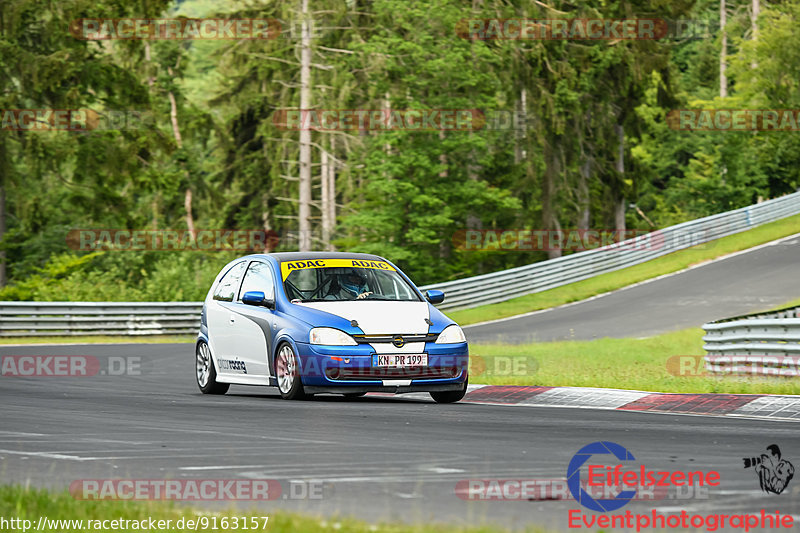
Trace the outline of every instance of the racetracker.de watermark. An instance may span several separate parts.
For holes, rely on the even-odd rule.
[[[537,360],[529,356],[484,356],[472,354],[469,357],[468,369],[470,378],[474,381],[477,378],[508,377],[529,377],[535,375],[539,369],[539,364]]]
[[[466,251],[548,251],[557,250],[584,251],[617,244],[621,247],[632,250],[662,249],[664,245],[664,238],[661,231],[601,229],[588,229],[584,230],[574,229],[551,230],[533,229],[461,229],[453,233],[452,242],[456,249]]]
[[[257,251],[272,250],[276,248],[280,239],[279,234],[271,230],[239,230],[227,229],[209,230],[203,229],[192,232],[187,230],[113,229],[73,229],[68,232],[66,238],[67,245],[73,250],[90,251],[100,250],[117,251],[227,251],[231,250],[252,252]]]
[[[278,129],[298,131],[302,130],[325,131],[380,131],[399,130],[422,131],[475,131],[483,129],[486,123],[486,118],[483,111],[476,109],[302,109],[280,109],[273,114],[273,123]]]
[[[668,35],[668,25],[664,19],[602,19],[598,18],[546,19],[526,19],[518,18],[509,19],[489,18],[487,19],[463,19],[455,25],[456,35],[464,39],[477,40],[623,40],[662,39]]]
[[[186,479],[180,480],[158,479],[80,479],[72,482],[69,487],[69,492],[75,500],[162,500],[185,501],[267,501],[279,499],[288,500],[322,500],[328,486],[320,480],[290,480],[285,488],[277,479]]]
[[[675,355],[668,358],[666,362],[666,368],[669,373],[674,376],[691,378],[726,375],[776,377],[785,377],[789,378],[800,377],[800,356],[779,355]]]
[[[468,479],[457,481],[455,489],[456,496],[466,501],[576,501],[568,489],[567,479]],[[709,499],[708,487],[692,486],[693,485],[671,487],[648,485],[638,485],[633,501],[649,501]],[[582,481],[580,485],[581,489],[595,499],[612,498],[621,490],[621,485],[600,485]]]
[[[707,21],[692,19],[638,18],[622,19],[581,18],[563,19],[485,18],[487,19],[462,19],[455,26],[455,34],[462,38],[472,40],[658,40],[670,39],[683,40],[714,38],[719,24]]]
[[[118,356],[112,356],[101,358],[88,355],[3,355],[0,361],[0,376],[5,377],[79,377],[135,375],[141,375],[141,357],[135,356],[122,357]]]
[[[282,25],[278,20],[266,18],[242,19],[202,18],[151,19],[137,18],[83,18],[74,20],[69,24],[69,32],[74,38],[82,40],[265,40],[277,38],[281,33]]]
[[[684,231],[595,229],[580,230],[576,229],[546,230],[538,229],[461,229],[453,233],[452,242],[455,249],[463,251],[518,251],[522,252],[559,250],[566,251],[584,251],[607,247],[620,251],[661,250],[694,247],[701,249],[707,249],[714,245],[714,235],[704,229]]]
[[[79,132],[102,131],[136,130],[155,127],[154,115],[150,111],[127,110],[97,110],[81,108],[77,109],[58,109],[40,108],[38,109],[8,109],[0,110],[0,130],[15,131],[64,131]]]
[[[729,132],[761,131],[770,132],[795,132],[800,131],[800,109],[683,109],[670,111],[666,116],[667,123],[672,129],[680,131],[706,131]]]

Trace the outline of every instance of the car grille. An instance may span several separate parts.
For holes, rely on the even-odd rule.
[[[457,377],[462,370],[458,367],[401,367],[399,368],[332,368],[326,369],[326,375],[329,379],[338,380],[390,379],[447,379]]]
[[[358,344],[385,343],[391,343],[396,335],[387,334],[385,335],[374,335],[356,334],[352,335]],[[430,333],[426,334],[416,334],[400,335],[403,339],[405,344],[416,342],[433,342],[438,338],[438,334],[434,333]]]

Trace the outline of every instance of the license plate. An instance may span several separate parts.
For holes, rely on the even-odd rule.
[[[428,366],[428,354],[376,354],[372,356],[372,367],[405,367]]]

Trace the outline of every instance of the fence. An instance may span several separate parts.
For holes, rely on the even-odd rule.
[[[800,191],[789,195],[732,211],[683,223],[605,247],[576,253],[562,257],[494,273],[424,286],[421,290],[438,289],[446,291],[446,300],[437,307],[443,309],[466,308],[505,301],[515,297],[550,289],[638,264],[678,250],[701,244],[769,222],[800,213]],[[195,333],[199,328],[199,318],[202,302],[140,302],[136,303],[90,302],[0,302],[0,337],[55,335],[142,335]]]
[[[134,303],[94,302],[1,302],[0,307],[0,337],[42,336],[61,335],[148,335],[171,334],[195,334],[199,331],[202,303],[192,302],[138,302]]]
[[[739,375],[767,375],[796,377],[800,371],[800,307],[791,307],[770,312],[739,316],[702,325],[707,334],[703,338],[704,342],[706,369],[709,373]]]
[[[749,229],[755,226],[800,213],[800,191],[792,194],[735,210],[683,223],[605,247],[581,252],[512,269],[420,287],[424,290],[436,288],[445,291],[446,299],[439,309],[467,308],[504,301],[527,294],[543,291],[631,266],[686,248]]]

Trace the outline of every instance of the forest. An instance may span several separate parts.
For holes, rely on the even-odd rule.
[[[466,230],[646,232],[796,191],[800,161],[797,123],[724,129],[716,110],[787,113],[790,120],[800,107],[800,2],[749,0],[590,0],[576,3],[560,0],[288,0],[284,1],[138,0],[2,0],[0,10],[0,300],[150,301],[201,300],[222,264],[248,251],[224,245],[165,247],[164,240],[207,231],[215,244],[239,230],[248,242],[258,237],[255,251],[330,250],[376,253],[399,265],[418,284],[440,282],[541,261],[575,250],[463,246]],[[91,21],[176,21],[180,31],[197,19],[252,21],[231,38],[179,31],[170,37],[159,30],[137,36],[134,24],[101,25]],[[141,246],[86,243],[79,236],[103,232],[146,235]],[[23,110],[46,127],[23,128]],[[633,21],[620,33],[603,21]],[[258,27],[262,38],[248,38]]]

